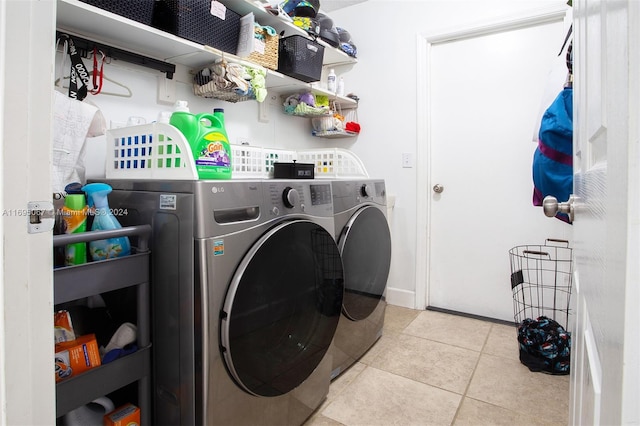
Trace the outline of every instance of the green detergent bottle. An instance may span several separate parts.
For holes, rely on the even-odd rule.
[[[194,140],[198,138],[199,130],[198,122],[196,116],[190,112],[186,101],[177,101],[175,105],[174,111],[171,116],[169,123],[180,130],[189,144]]]
[[[218,115],[206,113],[195,115],[183,110],[175,110],[170,119],[170,124],[176,127],[185,137],[191,148],[199,179],[231,179],[231,150],[224,124],[224,117],[219,115],[224,111],[218,112]]]
[[[88,208],[86,203],[84,194],[68,194],[65,199],[64,205],[62,209],[62,218],[65,224],[65,234],[86,232],[87,212]],[[65,245],[65,266],[82,264],[86,263],[87,259],[86,252],[86,242],[76,243]]]

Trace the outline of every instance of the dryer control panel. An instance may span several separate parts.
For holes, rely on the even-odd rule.
[[[362,179],[364,180],[346,181],[334,181],[332,186],[333,196],[333,201],[335,212],[342,212],[353,208],[365,203],[371,203],[380,206],[386,206],[386,189],[384,180],[380,179]]]
[[[364,199],[375,202],[380,204],[384,204],[384,198],[386,194],[385,187],[385,183],[382,181],[364,181],[356,183],[357,188],[359,193],[358,195]]]

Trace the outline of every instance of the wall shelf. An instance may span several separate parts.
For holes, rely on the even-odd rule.
[[[223,56],[232,60],[243,61],[243,59],[229,53],[195,43],[166,32],[110,12],[77,0],[57,0],[57,29],[70,35],[88,39],[109,46],[169,63],[184,65],[192,69],[203,68]],[[246,0],[225,1],[230,8],[241,14],[253,12],[260,23],[273,26],[278,31],[284,31],[285,35],[307,34],[290,23],[267,12],[264,8]],[[325,56],[324,65],[352,64],[358,61],[340,50],[327,45],[323,41],[318,40],[325,48]],[[276,87],[302,85],[307,84],[292,78],[282,78],[282,74],[275,72],[270,80]]]
[[[78,39],[89,40],[93,43],[111,47],[119,52],[123,51],[137,57],[147,58],[150,62],[163,64],[151,67],[167,73],[170,79],[176,64],[184,65],[192,70],[201,69],[222,58],[252,66],[259,66],[244,59],[208,46],[201,45],[149,26],[77,0],[57,0],[57,30]],[[307,83],[285,75],[277,71],[267,70],[266,85],[268,91],[273,94],[286,95],[308,91],[313,93],[326,95],[343,110],[357,108],[357,101],[343,96],[337,96],[319,87],[317,83]],[[269,25],[285,35],[308,35],[290,22],[272,14],[263,7],[250,0],[222,1],[239,14],[254,13],[257,21],[264,25]],[[358,61],[341,51],[326,44],[321,40],[317,41],[325,47],[324,67],[344,64],[353,64]]]
[[[211,53],[205,50],[203,46],[165,32],[76,0],[57,0],[57,29],[68,34],[90,39],[97,42],[170,63],[179,64],[194,68],[206,65],[216,59]]]

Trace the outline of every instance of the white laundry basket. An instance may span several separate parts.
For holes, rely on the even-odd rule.
[[[180,131],[169,124],[154,123],[108,130],[106,136],[107,146],[105,175],[107,179],[151,179],[174,180],[197,180],[198,176],[190,146]],[[315,178],[350,178],[369,177],[361,160],[352,152],[339,148],[311,150],[288,150],[231,144],[232,179],[258,178],[263,179],[273,177],[273,165],[277,162],[297,162],[314,164]]]
[[[290,162],[296,159],[296,151],[275,149],[270,149],[246,145],[232,145],[232,179],[245,178],[268,178],[273,176],[273,165],[277,162]]]
[[[312,163],[315,167],[315,178],[354,178],[369,177],[361,160],[353,153],[344,149],[334,148],[332,149],[302,150],[297,152],[297,161],[303,163]]]
[[[176,180],[196,180],[198,176],[190,147],[181,132],[171,125],[158,123],[135,126],[107,130],[107,146],[105,175],[107,179],[153,179]]]

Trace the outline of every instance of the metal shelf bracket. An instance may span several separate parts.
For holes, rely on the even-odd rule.
[[[90,53],[96,48],[100,50],[108,57],[139,65],[165,73],[167,79],[172,79],[176,69],[176,65],[117,48],[86,39],[60,31],[56,31],[56,38],[67,36],[72,39],[75,45],[83,58],[88,58]]]

